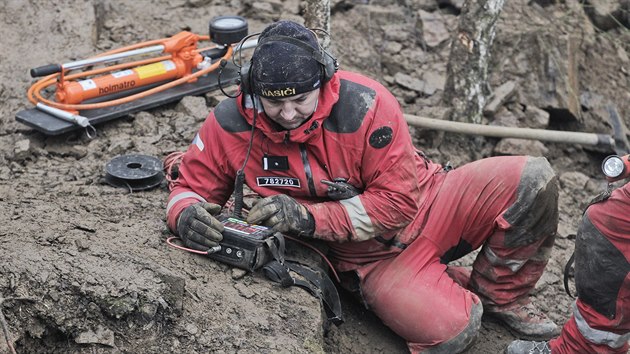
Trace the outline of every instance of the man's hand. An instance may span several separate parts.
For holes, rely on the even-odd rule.
[[[261,223],[277,232],[285,233],[293,236],[312,237],[315,229],[315,222],[313,217],[306,207],[302,205],[287,195],[276,195],[264,198],[257,202],[248,214],[247,223],[257,224]]]
[[[185,208],[179,217],[177,225],[177,230],[185,245],[190,248],[201,251],[206,251],[216,246],[223,238],[222,234],[224,227],[222,223],[213,216],[220,212],[221,208],[219,205],[204,202],[200,202]]]

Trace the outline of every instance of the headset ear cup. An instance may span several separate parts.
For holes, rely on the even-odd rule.
[[[323,81],[324,83],[329,81],[338,69],[338,65],[336,59],[326,51],[324,49],[323,51],[324,62],[323,69],[324,70]]]
[[[242,94],[251,95],[253,91],[251,84],[250,78],[251,62],[248,62],[241,67],[239,72],[240,80],[240,86]]]

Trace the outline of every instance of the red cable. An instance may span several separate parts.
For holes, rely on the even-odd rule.
[[[174,237],[171,237],[167,238],[166,243],[170,246],[174,248],[182,250],[193,253],[204,255],[208,255],[208,251],[200,251],[178,245],[173,242],[174,239],[181,239],[178,237],[172,236]]]
[[[320,255],[325,262],[326,262],[338,283],[341,283],[340,279],[334,268],[331,263],[323,253],[315,247],[303,241],[287,235],[284,236],[287,238],[303,245],[310,248]]]

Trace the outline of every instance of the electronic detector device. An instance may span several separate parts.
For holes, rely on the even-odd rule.
[[[263,226],[250,224],[238,218],[226,215],[220,215],[216,217],[224,226],[223,239],[220,243],[220,250],[213,253],[208,253],[209,257],[218,261],[229,264],[236,267],[252,271],[261,267],[271,260],[272,256],[268,249],[274,237],[270,228]]]

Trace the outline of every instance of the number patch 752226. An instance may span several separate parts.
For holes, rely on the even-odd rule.
[[[300,180],[296,178],[284,177],[276,177],[270,176],[272,177],[257,177],[257,186],[270,186],[287,187],[300,188]]]

